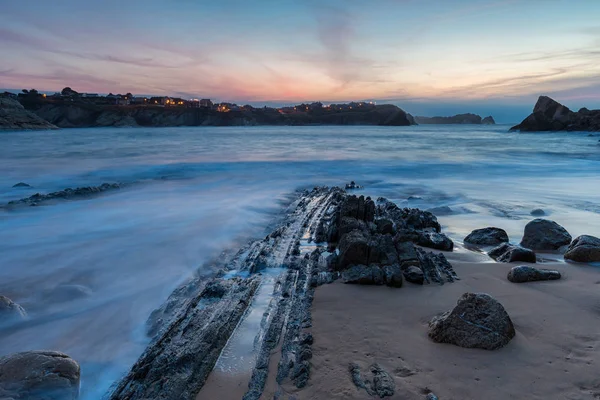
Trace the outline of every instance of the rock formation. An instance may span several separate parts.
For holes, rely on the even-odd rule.
[[[376,203],[368,197],[350,195],[340,188],[317,188],[302,193],[286,212],[278,227],[263,239],[251,242],[234,253],[225,253],[203,268],[222,271],[213,279],[197,275],[176,289],[162,306],[153,312],[148,320],[147,331],[153,339],[144,353],[109,395],[111,399],[194,399],[201,390],[208,376],[220,359],[220,355],[243,322],[245,314],[257,296],[270,296],[265,309],[259,311],[263,321],[254,329],[255,340],[252,344],[254,363],[244,400],[258,400],[261,396],[271,369],[277,384],[291,384],[299,388],[306,386],[310,377],[313,338],[311,332],[311,306],[315,288],[340,278],[347,283],[385,285],[400,288],[406,275],[418,283],[445,283],[459,279],[443,254],[430,253],[416,247],[412,241],[398,241],[403,232],[439,232],[441,228],[433,214],[414,209],[401,209],[383,198]],[[393,380],[379,366],[371,366],[373,377],[367,386],[378,396],[393,394]],[[273,293],[263,293],[270,286]]]
[[[565,259],[577,262],[600,262],[600,238],[588,235],[583,235],[574,239],[568,248],[564,256]]]
[[[27,315],[24,309],[19,305],[15,303],[7,297],[0,295],[0,326],[4,324],[24,319]]]
[[[560,272],[555,270],[542,269],[538,269],[530,266],[516,266],[511,269],[508,274],[507,277],[508,280],[514,283],[520,283],[537,281],[552,280],[556,280],[561,278]]]
[[[479,245],[490,246],[495,246],[502,243],[510,241],[507,233],[503,229],[492,227],[488,227],[486,228],[478,229],[471,232],[464,240],[467,243]]]
[[[570,244],[572,239],[571,235],[564,228],[554,221],[539,218],[531,221],[525,226],[524,235],[520,244],[526,248],[538,251],[553,251],[558,250],[562,247]]]
[[[517,246],[508,243],[504,243],[489,251],[488,254],[489,256],[499,262],[504,262],[508,263],[513,262],[523,262],[536,263],[536,254],[532,250]]]
[[[359,365],[355,363],[351,363],[349,366],[349,371],[353,384],[359,389],[365,390],[371,396],[382,398],[395,395],[395,383],[393,377],[379,365],[375,363],[370,366],[371,379],[365,378],[361,373],[361,369]]]
[[[515,330],[512,321],[502,305],[490,295],[481,293],[465,293],[459,300],[454,309],[432,319],[429,324],[429,337],[436,342],[453,344],[461,347],[493,350],[505,346],[515,335]]]
[[[412,124],[407,114],[397,106],[389,104],[378,105],[362,110],[358,109],[326,112],[314,112],[282,114],[273,108],[258,108],[220,112],[212,109],[140,106],[103,106],[79,102],[26,102],[25,107],[38,116],[61,128],[151,126],[161,127],[174,126],[237,126],[260,125],[364,125],[407,126]]]
[[[11,208],[21,206],[36,206],[48,202],[59,200],[68,200],[96,196],[104,192],[118,190],[124,188],[127,184],[111,183],[103,183],[102,185],[89,187],[79,187],[74,189],[68,188],[60,191],[43,194],[37,193],[29,197],[18,200],[10,201],[5,207]]]
[[[432,117],[415,116],[414,119],[416,123],[421,124],[495,124],[494,119],[490,116],[483,119],[479,115],[468,113],[445,117],[438,116]]]
[[[34,113],[25,109],[17,100],[5,97],[0,97],[0,130],[33,130],[56,129],[58,128],[56,126],[48,122]]]
[[[76,400],[79,394],[80,368],[78,363],[63,353],[51,351],[30,351],[10,355],[0,358],[0,398],[4,399],[25,400]]]
[[[540,96],[534,107],[533,112],[519,124],[509,130],[514,131],[528,132],[535,131],[600,131],[600,110],[590,110],[583,108],[575,113],[565,106],[546,96]]]

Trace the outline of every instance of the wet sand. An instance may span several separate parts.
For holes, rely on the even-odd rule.
[[[394,376],[396,390],[393,399],[423,399],[430,390],[443,400],[487,399],[492,400],[521,399],[560,399],[577,400],[600,399],[600,268],[582,264],[544,263],[537,267],[558,269],[564,277],[557,281],[515,284],[508,281],[505,276],[514,264],[491,263],[485,255],[460,250],[454,253],[445,253],[462,280],[451,284],[418,286],[407,283],[400,289],[383,287],[348,285],[339,282],[317,288],[312,310],[314,343],[311,376],[308,384],[302,391],[286,384],[283,399],[371,399],[364,390],[359,391],[352,383],[348,371],[348,363],[355,362],[361,366],[364,374],[375,361]],[[433,316],[452,308],[463,292],[487,292],[503,303],[517,330],[517,336],[504,348],[494,351],[461,348],[453,345],[433,343],[427,336],[427,323]],[[277,389],[270,380],[262,399],[272,399]]]

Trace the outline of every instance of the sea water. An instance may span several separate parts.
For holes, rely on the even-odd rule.
[[[143,327],[149,314],[165,300],[173,289],[193,273],[209,269],[204,265],[225,249],[235,248],[248,239],[264,236],[271,222],[295,190],[324,185],[344,185],[352,180],[365,187],[356,193],[390,198],[401,206],[428,208],[448,205],[455,213],[439,217],[445,232],[458,242],[473,229],[491,226],[505,228],[514,243],[519,241],[532,209],[541,208],[574,236],[585,234],[600,236],[600,139],[582,132],[521,134],[508,132],[508,126],[426,126],[404,127],[225,127],[64,129],[58,131],[0,132],[0,203],[71,187],[94,186],[107,182],[132,183],[124,189],[87,199],[65,201],[14,210],[0,209],[0,292],[28,310],[28,321],[0,329],[0,356],[19,351],[44,349],[64,351],[82,365],[82,399],[97,399],[130,368],[148,343]],[[28,183],[32,188],[12,188],[18,181]]]

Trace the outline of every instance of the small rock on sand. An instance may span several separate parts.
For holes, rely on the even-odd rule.
[[[429,337],[437,343],[448,343],[467,348],[479,348],[489,350],[494,350],[505,346],[515,335],[515,330],[512,321],[502,305],[490,295],[482,293],[465,293],[458,301],[454,309],[432,319],[429,324]]]
[[[512,268],[508,274],[507,279],[514,283],[520,283],[537,281],[552,280],[556,280],[561,278],[560,272],[555,270],[542,269],[538,269],[530,266],[518,266]]]
[[[600,238],[588,235],[582,235],[573,240],[573,241],[569,246],[564,256],[565,259],[577,262],[600,262]]]
[[[477,229],[472,231],[469,235],[465,237],[464,241],[471,244],[493,246],[503,243],[508,242],[509,238],[506,232],[502,229],[494,227],[486,227],[488,228]]]
[[[536,263],[536,254],[531,250],[527,249],[507,243],[503,243],[489,251],[488,254],[489,256],[499,262],[504,262],[508,263],[513,262],[523,262]]]

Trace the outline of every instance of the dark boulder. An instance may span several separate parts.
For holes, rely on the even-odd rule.
[[[454,242],[443,233],[424,231],[426,232],[420,232],[417,240],[417,244],[421,246],[435,249],[445,251],[452,251],[454,246]]]
[[[489,256],[499,262],[504,262],[508,263],[513,262],[523,262],[536,263],[536,254],[531,250],[527,249],[507,243],[504,243],[487,252]]]
[[[436,342],[453,344],[464,348],[477,348],[492,350],[505,346],[515,335],[515,331],[512,321],[503,306],[490,295],[481,293],[465,293],[458,301],[454,309],[432,319],[429,324],[429,337]]]
[[[546,212],[542,209],[538,209],[540,208],[536,209],[535,209],[530,212],[530,215],[538,217],[541,216],[545,216],[546,214]]]
[[[398,257],[398,261],[403,269],[411,265],[415,266],[419,266],[419,259],[416,248],[412,242],[408,241],[398,241],[394,237],[394,242]]]
[[[369,242],[369,247],[368,264],[392,265],[398,263],[398,256],[393,239],[390,235],[384,235],[378,234],[373,236]]]
[[[368,231],[367,230],[367,226],[365,222],[352,217],[341,217],[338,224],[337,232],[340,238],[352,231],[357,230],[364,232]]]
[[[342,272],[342,282],[349,284],[374,285],[382,285],[385,283],[382,269],[378,266],[374,265],[369,266],[363,265],[354,265],[347,269]]]
[[[0,325],[5,323],[9,323],[25,319],[27,315],[24,309],[19,305],[7,297],[3,296],[0,296]]]
[[[573,241],[569,246],[564,256],[565,259],[577,262],[600,262],[600,238],[588,235],[582,235],[573,240]]]
[[[360,230],[356,230],[344,235],[339,242],[339,250],[338,269],[344,269],[351,265],[368,264],[369,258],[369,240]]]
[[[395,234],[395,230],[392,221],[388,219],[384,218],[375,221],[376,226],[377,228],[377,232],[381,234],[388,234],[393,235]]]
[[[424,281],[424,276],[423,272],[419,267],[413,266],[408,266],[403,272],[404,278],[409,282],[420,285],[423,285]]]
[[[349,284],[372,285],[385,285],[398,288],[402,287],[403,281],[403,275],[399,265],[389,265],[381,267],[377,265],[372,265],[368,266],[362,265],[354,265],[342,272],[342,282]]]
[[[472,231],[469,235],[465,237],[464,241],[467,243],[479,245],[490,246],[494,246],[509,241],[509,238],[506,232],[502,229],[494,227],[486,227],[488,228],[477,229]]]
[[[349,366],[349,372],[353,383],[359,390],[362,389],[366,391],[368,395],[382,398],[395,395],[395,383],[393,377],[378,364],[372,364],[370,367],[370,371],[372,375],[372,379],[364,378],[361,373],[361,369],[359,365],[355,363],[351,363]]]
[[[507,279],[514,283],[520,283],[537,281],[552,280],[556,280],[561,278],[560,272],[553,270],[543,269],[539,269],[529,266],[517,266],[512,268],[508,274]]]
[[[524,247],[534,250],[543,251],[553,251],[570,244],[572,239],[571,235],[560,225],[553,221],[539,218],[531,221],[525,226],[523,239],[520,244]]]
[[[51,351],[30,351],[10,355],[0,358],[0,391],[7,399],[11,398],[15,400],[77,400],[79,393],[80,369],[79,364],[63,353]]]

